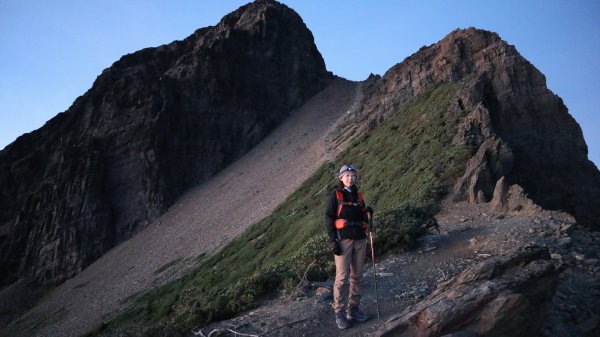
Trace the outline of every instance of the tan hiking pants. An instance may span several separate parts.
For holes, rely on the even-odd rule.
[[[333,290],[334,301],[332,307],[337,312],[345,309],[345,298],[343,288],[350,275],[349,295],[349,299],[348,303],[351,308],[360,305],[362,284],[363,278],[363,268],[365,263],[366,247],[366,239],[354,240],[348,239],[344,239],[339,242],[342,249],[342,255],[338,256],[334,255],[336,267],[336,275]]]

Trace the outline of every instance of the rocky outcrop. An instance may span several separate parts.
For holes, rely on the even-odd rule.
[[[512,153],[509,147],[499,138],[491,137],[485,139],[478,148],[477,152],[467,163],[464,175],[459,180],[455,185],[454,190],[454,194],[458,196],[466,195],[468,201],[477,203],[488,202],[492,199],[494,192],[494,188],[499,180],[511,171],[513,159]]]
[[[485,261],[467,269],[456,277],[439,285],[435,291],[421,302],[386,320],[373,335],[378,336],[474,336],[594,336],[600,327],[598,319],[598,312],[593,303],[599,299],[600,293],[594,283],[580,273],[575,274],[569,270],[560,272],[564,268],[553,260],[547,249],[539,247],[525,247],[514,253]],[[572,317],[576,307],[578,317]]]
[[[507,186],[505,178],[501,177],[496,183],[492,200],[489,202],[496,212],[508,214],[538,214],[542,209],[531,200],[527,196],[524,192],[522,187],[518,185]]]
[[[0,284],[7,284],[19,278],[47,283],[59,282],[76,274],[117,243],[126,239],[164,212],[187,187],[203,182],[257,144],[294,109],[325,87],[332,79],[309,31],[297,13],[277,2],[264,0],[246,5],[226,16],[215,26],[200,29],[186,39],[155,48],[148,48],[123,57],[100,75],[90,90],[76,100],[70,108],[49,121],[40,129],[22,136],[0,153]]]
[[[537,336],[544,321],[543,310],[538,310],[548,304],[556,288],[557,280],[553,275],[557,273],[548,253],[539,248],[519,252],[513,255],[498,257],[469,268],[456,277],[442,284],[426,299],[399,315],[387,320],[375,334],[377,336],[440,336],[459,333],[470,336]]]
[[[462,89],[449,109],[449,117],[462,119],[452,143],[474,147],[476,153],[467,166],[467,170],[454,189],[455,198],[487,203],[492,197],[497,181],[504,176],[507,186],[518,184],[535,203],[546,209],[563,210],[573,214],[579,222],[587,226],[600,228],[600,172],[587,157],[587,148],[579,125],[569,114],[561,99],[547,88],[544,75],[518,53],[515,48],[504,41],[495,33],[470,28],[453,32],[434,45],[425,47],[392,68],[368,87],[356,127],[364,129],[373,128],[418,95],[442,83],[462,82]]]

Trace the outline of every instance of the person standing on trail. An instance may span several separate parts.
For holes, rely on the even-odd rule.
[[[366,206],[362,194],[358,190],[355,184],[358,177],[358,171],[350,164],[342,166],[338,174],[339,186],[332,193],[328,201],[325,217],[325,224],[331,247],[335,259],[336,273],[333,291],[334,300],[332,306],[335,312],[335,318],[338,328],[345,329],[349,327],[349,320],[355,320],[361,322],[368,320],[368,316],[359,308],[360,302],[366,251],[366,233],[370,230],[367,212],[372,214],[373,210]],[[347,280],[350,275],[350,281],[348,301],[348,312],[345,311],[345,297],[342,289]]]

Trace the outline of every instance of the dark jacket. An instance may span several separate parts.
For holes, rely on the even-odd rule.
[[[325,225],[328,237],[331,242],[337,239],[351,239],[356,240],[366,238],[366,232],[359,226],[349,226],[340,230],[335,229],[335,220],[338,219],[338,204],[336,196],[336,191],[334,190],[331,194],[328,201],[325,216]],[[341,213],[339,217],[348,221],[363,222],[361,221],[367,222],[368,218],[366,212],[363,211],[364,207],[347,205],[343,205]],[[354,202],[358,203],[358,191],[355,185],[353,186],[350,192],[340,187],[335,190],[342,191],[344,202]]]

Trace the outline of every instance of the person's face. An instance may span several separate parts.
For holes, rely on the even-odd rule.
[[[341,180],[344,185],[344,187],[349,188],[353,186],[355,184],[357,177],[355,173],[347,172],[349,173],[345,173],[341,178]]]

